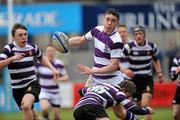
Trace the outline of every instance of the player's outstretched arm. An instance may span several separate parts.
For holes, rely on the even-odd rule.
[[[41,63],[46,66],[52,71],[53,75],[54,78],[52,78],[56,80],[59,76],[60,74],[60,72],[54,68],[48,59],[44,56],[43,56],[41,60]]]
[[[78,37],[73,37],[69,39],[69,45],[72,46],[80,46],[86,43],[87,41],[84,36],[76,36]]]

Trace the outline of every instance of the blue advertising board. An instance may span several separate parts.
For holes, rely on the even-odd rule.
[[[108,8],[113,8],[117,9],[120,13],[120,23],[125,24],[129,27],[132,27],[138,24],[140,24],[144,26],[150,30],[179,30],[180,28],[180,4],[178,3],[154,3],[152,4],[142,4],[118,5],[114,5],[104,4],[93,6],[95,5],[89,5],[83,6],[83,19],[84,31],[88,31],[93,27],[97,25],[102,24],[102,21],[103,15]]]
[[[49,33],[57,30],[70,33],[78,33],[82,31],[82,24],[81,26],[82,20],[81,5],[77,3],[53,3],[49,4],[41,4],[21,5],[15,5],[13,10],[14,14],[14,22],[17,23],[15,22],[21,23],[27,26],[30,34]],[[0,35],[5,34],[7,34],[8,17],[7,10],[7,6],[0,6]]]

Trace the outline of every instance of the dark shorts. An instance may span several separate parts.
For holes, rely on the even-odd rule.
[[[83,106],[82,106],[74,110],[73,115],[75,119],[76,120],[96,120],[96,118],[105,118],[103,117],[109,118],[103,107],[94,105],[85,105]]]
[[[131,79],[131,80],[136,86],[137,91],[135,95],[133,97],[134,101],[136,101],[136,102],[141,100],[142,98],[142,94],[145,93],[149,93],[153,94],[154,83],[153,78],[152,76],[147,76],[139,77],[141,76],[136,76]]]
[[[39,84],[38,81],[34,81],[27,86],[28,87],[17,89],[12,89],[13,95],[14,98],[16,102],[20,109],[21,109],[21,103],[23,98],[25,94],[29,93],[33,95],[35,98],[35,102],[39,102],[39,97],[40,91],[41,89]],[[32,107],[33,109],[33,106]]]
[[[176,93],[172,102],[172,104],[180,104],[180,87],[177,87],[176,92]]]

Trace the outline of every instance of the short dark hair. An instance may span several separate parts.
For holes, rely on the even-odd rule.
[[[111,14],[117,17],[118,21],[119,20],[120,14],[118,10],[114,8],[110,8],[106,10],[105,15],[110,14]]]
[[[121,27],[127,28],[128,27],[124,24],[120,24],[119,23],[118,28]]]
[[[12,29],[11,33],[14,38],[15,34],[15,33],[17,29],[23,29],[27,31],[27,29],[24,25],[19,23],[15,23],[12,28]]]
[[[132,94],[133,96],[136,92],[136,88],[135,84],[131,81],[127,80],[123,80],[120,84],[118,84],[121,88],[121,89],[124,93],[128,92]]]

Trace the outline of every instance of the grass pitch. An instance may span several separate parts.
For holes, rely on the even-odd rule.
[[[153,116],[153,120],[172,120],[172,109],[170,108],[156,108],[155,110],[155,114]],[[20,112],[16,112],[18,113],[0,113],[0,120],[22,120],[22,113]],[[72,114],[72,109],[62,109],[60,115],[61,113],[61,116],[62,120],[74,120]],[[111,120],[118,120],[113,113],[111,109],[108,109],[107,112]],[[50,118],[53,120],[52,114],[50,114]],[[139,120],[142,120],[142,116],[138,117],[141,119]]]

